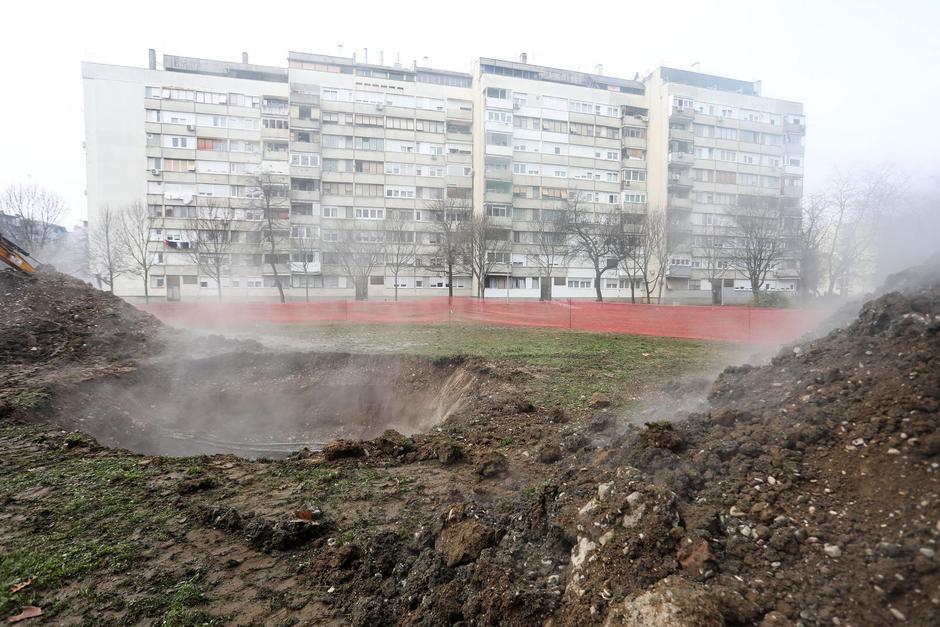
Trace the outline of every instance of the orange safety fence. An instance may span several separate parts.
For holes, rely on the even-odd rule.
[[[463,297],[438,297],[424,300],[384,301],[333,300],[304,303],[219,303],[199,302],[153,303],[137,307],[153,314],[167,324],[180,327],[237,326],[264,323],[326,323],[347,322],[385,324],[456,323],[563,328],[592,331],[761,344],[778,344],[793,340],[814,328],[829,312],[825,310],[752,308],[743,306],[724,306],[668,305],[598,302],[574,299],[546,301],[512,301]]]

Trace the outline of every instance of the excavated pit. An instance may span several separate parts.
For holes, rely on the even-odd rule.
[[[91,434],[103,445],[124,448],[140,453],[178,456],[221,453],[230,453],[246,457],[281,457],[305,447],[315,450],[334,438],[373,438],[389,428],[407,435],[429,428],[463,406],[479,376],[465,367],[460,359],[442,360],[407,356],[304,353],[231,353],[203,359],[163,360],[158,364],[76,386],[58,396],[52,411],[55,422]]]

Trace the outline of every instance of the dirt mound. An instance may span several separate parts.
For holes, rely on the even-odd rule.
[[[5,384],[0,391],[0,401],[24,387],[34,387],[42,381],[41,374],[55,370],[78,369],[88,374],[98,367],[113,369],[130,359],[136,359],[159,351],[164,346],[160,334],[163,325],[150,315],[142,312],[115,296],[92,288],[79,280],[57,272],[41,272],[34,275],[27,275],[8,269],[0,271],[0,376]]]
[[[372,537],[355,550],[371,557],[348,564],[339,572],[314,560],[312,570],[344,591],[334,601],[338,610],[357,624],[399,623],[552,624],[700,625],[705,624],[934,624],[940,599],[938,473],[940,458],[940,284],[935,273],[920,273],[920,278],[867,304],[854,324],[808,344],[785,348],[768,366],[727,368],[712,388],[710,411],[632,428],[599,449],[587,444],[591,424],[561,427],[578,444],[564,449],[547,472],[534,447],[529,461],[510,460],[500,473],[478,475],[479,486],[471,500],[437,509],[437,519],[423,521],[412,542],[385,535]],[[537,463],[542,477],[519,498],[493,499],[492,489],[513,481]],[[478,464],[485,464],[492,453],[477,450]],[[559,434],[546,430],[545,441],[555,441]]]

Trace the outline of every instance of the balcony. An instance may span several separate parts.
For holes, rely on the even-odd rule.
[[[693,135],[692,131],[686,128],[677,128],[669,127],[669,138],[671,139],[688,142],[693,142]]]
[[[691,275],[691,266],[670,265],[667,270],[666,276],[670,278],[689,278]]]
[[[668,155],[668,163],[669,167],[678,168],[688,168],[692,166],[694,162],[694,155],[689,152],[670,152]]]
[[[692,202],[691,198],[683,198],[669,194],[667,202],[669,209],[690,210],[692,209]]]
[[[670,116],[670,121],[683,122],[691,122],[694,118],[695,113],[693,109],[686,107],[673,107]]]
[[[680,190],[685,191],[690,189],[692,185],[692,178],[686,173],[679,174],[679,173],[669,174],[668,181],[668,190]]]
[[[318,256],[317,261],[307,262],[306,273],[309,274],[321,274],[321,263]],[[290,272],[297,274],[303,274],[304,270],[303,263],[299,262],[292,262],[290,264]]]
[[[805,134],[805,125],[798,123],[794,123],[790,121],[785,121],[783,126],[785,133],[798,134]]]
[[[791,176],[803,176],[803,167],[794,165],[783,165],[783,174]]]

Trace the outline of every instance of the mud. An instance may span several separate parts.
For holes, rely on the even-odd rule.
[[[934,625],[940,605],[940,434],[940,258],[908,273],[827,335],[783,348],[767,365],[726,368],[690,414],[665,403],[644,413],[645,424],[635,425],[596,397],[594,407],[574,416],[521,398],[506,373],[517,369],[506,364],[342,355],[238,353],[176,363],[168,356],[128,363],[83,382],[58,382],[45,406],[7,409],[5,419],[122,425],[114,440],[142,451],[153,439],[134,440],[139,416],[172,431],[179,416],[206,416],[201,430],[220,438],[298,438],[341,437],[319,452],[301,450],[280,461],[250,461],[231,456],[198,457],[192,475],[165,458],[139,458],[52,430],[3,439],[0,467],[12,474],[100,459],[130,460],[141,479],[128,487],[138,515],[171,501],[174,516],[135,525],[144,545],[142,563],[179,581],[204,572],[206,591],[199,606],[218,619],[236,624],[471,625]],[[85,591],[94,584],[115,595],[133,595],[149,570],[92,572],[62,591],[41,593],[35,602],[66,604],[66,618],[119,622],[138,617],[125,608],[99,607]],[[0,547],[10,550],[42,529],[36,503],[56,504],[53,488],[4,494]],[[356,411],[339,410],[338,399],[351,402]],[[260,419],[268,429],[243,430]],[[689,384],[696,399],[707,386]]]

